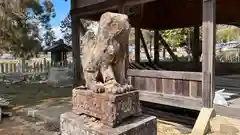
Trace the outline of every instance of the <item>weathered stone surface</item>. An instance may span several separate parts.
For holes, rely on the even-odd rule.
[[[125,67],[125,59],[127,59],[128,40],[130,28],[130,26],[127,15],[115,13],[105,12],[101,17],[99,23],[98,31],[96,36],[93,32],[87,32],[83,39],[83,51],[82,64],[84,76],[86,83],[86,87],[98,93],[106,92],[115,94],[120,93],[124,93],[124,92],[132,90],[132,86],[128,85],[127,79],[125,75],[126,72]]]
[[[96,120],[90,118],[86,116],[80,116],[75,114],[71,112],[67,112],[67,113],[62,114],[60,118],[61,124],[60,122],[61,130],[61,134],[64,135],[157,135],[157,122],[156,117],[152,116],[143,116],[136,118],[127,120],[119,126],[115,128],[112,128],[105,125]]]
[[[99,119],[105,124],[109,126],[113,127],[120,123],[126,118],[131,116],[135,116],[139,115],[140,111],[139,95],[138,91],[133,91],[121,94],[113,95],[114,94],[100,93],[94,93],[93,91],[89,90],[73,89],[72,93],[73,95],[73,112],[77,114],[85,114]]]

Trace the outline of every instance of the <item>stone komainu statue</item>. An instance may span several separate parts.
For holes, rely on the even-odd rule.
[[[123,93],[127,91],[132,90],[132,86],[127,84],[127,80],[125,74],[125,61],[127,54],[130,26],[127,15],[107,12],[102,15],[100,19],[98,31],[96,35],[90,31],[86,33],[82,41],[83,49],[82,65],[83,69],[84,76],[87,88],[96,92],[107,92],[115,94],[119,93]]]

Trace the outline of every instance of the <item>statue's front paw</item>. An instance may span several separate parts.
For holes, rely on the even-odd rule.
[[[113,86],[109,88],[107,88],[108,93],[116,94],[120,94],[125,92],[124,89],[124,88],[117,86]]]
[[[123,86],[124,92],[130,91],[134,90],[133,86],[131,85],[126,84],[126,85]]]
[[[93,92],[97,93],[101,93],[105,92],[105,89],[103,84],[102,83],[98,83],[92,88],[90,88],[94,91]]]

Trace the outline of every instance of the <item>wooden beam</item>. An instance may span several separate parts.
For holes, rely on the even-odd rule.
[[[140,30],[140,37],[145,51],[147,58],[150,63],[152,63],[150,55],[148,51],[147,46],[144,39],[142,32]]]
[[[216,28],[216,0],[203,0],[203,21],[202,25],[203,35],[202,49],[203,53],[202,57],[203,61],[202,62],[202,71],[203,75],[202,82],[202,95],[203,103],[204,107],[208,108],[212,108],[213,106],[213,99],[215,91],[214,76],[215,78],[215,48]]]
[[[205,135],[209,133],[211,128],[210,123],[211,119],[215,117],[216,115],[216,113],[214,109],[212,108],[208,109],[210,108],[202,108],[196,121],[192,130],[191,135]]]
[[[139,28],[135,28],[135,61],[139,63],[140,63],[140,47],[141,49],[140,42],[140,35],[141,29]]]
[[[159,34],[158,30],[155,30],[154,33],[154,61],[155,63],[159,63]]]
[[[202,79],[202,73],[200,72],[190,72],[174,71],[167,71],[151,70],[139,70],[129,69],[127,75],[128,73],[128,76],[142,77],[149,78],[160,78],[171,79],[186,80],[197,81],[201,81]]]
[[[144,90],[139,90],[139,97],[140,101],[143,101],[153,103],[166,105],[178,107],[189,109],[196,110],[200,110],[202,107],[202,103],[201,99],[194,98],[190,98],[181,96],[171,95],[163,94],[152,92],[148,92]]]
[[[131,6],[142,4],[143,4],[156,1],[157,0],[133,0],[129,1],[126,1],[126,3],[124,3],[124,5]]]
[[[164,47],[165,48],[166,48],[168,52],[173,59],[174,61],[178,62],[178,60],[176,56],[172,51],[169,46],[163,38],[161,34],[159,34],[159,39]]]

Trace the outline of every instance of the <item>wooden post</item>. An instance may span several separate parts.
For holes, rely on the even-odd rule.
[[[73,78],[74,78],[73,82],[73,86],[75,87],[80,85],[81,83],[81,72],[82,68],[81,68],[80,51],[80,30],[79,26],[80,22],[80,18],[73,16],[71,17],[72,21],[71,19],[72,33],[72,50],[73,66]]]
[[[43,72],[44,72],[48,71],[46,58],[44,58],[43,63]]]
[[[213,106],[213,99],[215,92],[215,86],[214,82],[215,72],[215,50],[216,22],[216,0],[203,0],[203,24],[202,22],[203,36],[202,49],[203,53],[202,58],[203,58],[202,65],[202,71],[203,75],[202,82],[202,92],[203,106],[208,108],[212,108]]]
[[[138,63],[140,63],[140,49],[141,51],[140,47],[141,49],[140,42],[140,35],[141,29],[138,27],[136,27],[135,30],[135,61]]]
[[[0,74],[3,73],[2,63],[0,63]]]
[[[199,31],[199,26],[197,25],[198,26],[194,26],[194,31],[190,33],[194,33],[192,34],[191,35],[191,42],[192,40],[191,46],[191,50],[193,57],[193,61],[196,65],[198,68],[200,63],[200,58],[199,60],[201,53],[200,54],[200,49],[199,34],[200,34]]]
[[[21,68],[21,71],[19,72],[25,73],[25,59],[22,59],[20,64]]]
[[[158,30],[155,30],[154,33],[154,61],[155,63],[159,63],[159,34]]]

